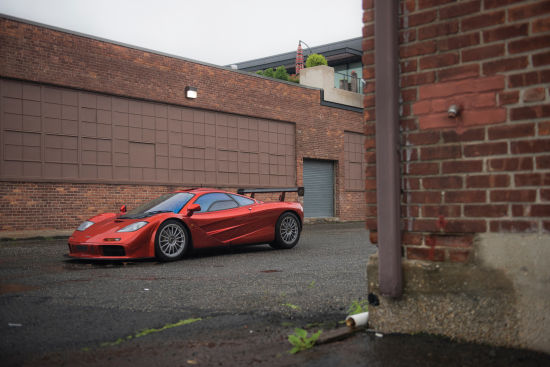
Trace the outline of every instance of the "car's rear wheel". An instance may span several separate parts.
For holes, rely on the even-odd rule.
[[[275,241],[270,244],[273,248],[280,249],[288,249],[292,248],[296,245],[298,241],[300,236],[301,228],[300,222],[298,218],[295,214],[290,212],[286,212],[280,216],[276,224],[275,235]]]
[[[157,232],[155,240],[155,253],[157,258],[162,261],[174,261],[182,258],[188,248],[189,240],[189,236],[186,228],[179,222],[175,220],[168,220],[161,224]]]

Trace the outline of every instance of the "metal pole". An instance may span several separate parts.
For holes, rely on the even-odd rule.
[[[398,45],[398,0],[375,0],[375,77],[376,145],[378,232],[379,264],[379,287],[382,295],[393,297],[399,297],[402,293],[401,236],[400,225],[400,189],[399,146],[399,73],[398,64],[399,60]]]

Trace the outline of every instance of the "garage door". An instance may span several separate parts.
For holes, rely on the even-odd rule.
[[[307,217],[334,217],[334,167],[333,162],[328,161],[310,160],[304,160],[303,172],[305,192],[304,199],[304,215]]]

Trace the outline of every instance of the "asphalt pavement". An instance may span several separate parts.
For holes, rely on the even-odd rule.
[[[150,366],[175,365],[223,366],[250,365],[286,366],[303,365],[315,366],[408,365],[413,362],[427,365],[550,365],[550,356],[532,352],[458,343],[434,336],[377,335],[370,331],[362,331],[343,341],[321,345],[291,356],[288,336],[298,327],[313,332],[321,329],[325,332],[341,328],[348,308],[352,303],[366,299],[366,261],[377,249],[369,243],[368,234],[362,223],[306,225],[297,246],[290,250],[273,250],[267,245],[195,251],[182,261],[167,263],[148,260],[130,262],[80,261],[66,259],[66,239],[0,242],[0,352],[3,366],[116,365]]]

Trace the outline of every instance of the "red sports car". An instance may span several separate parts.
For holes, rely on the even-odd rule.
[[[299,203],[284,202],[285,192],[297,192],[302,197],[304,190],[300,188],[280,189],[240,189],[237,194],[214,189],[199,188],[179,191],[163,195],[133,210],[127,212],[124,205],[118,213],[106,213],[98,215],[84,222],[77,228],[69,239],[69,256],[82,259],[130,259],[155,257],[162,261],[179,260],[191,248],[202,248],[220,246],[269,243],[275,249],[288,249],[294,247],[299,240],[303,219],[303,208]],[[264,202],[254,199],[254,193],[280,192],[280,202]],[[250,192],[251,197],[243,196]]]

